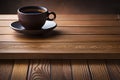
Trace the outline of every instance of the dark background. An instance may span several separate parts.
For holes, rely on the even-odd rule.
[[[50,9],[48,10],[54,11],[58,14],[95,14],[93,13],[98,14],[115,14],[119,12],[120,12],[120,0],[0,0],[0,13],[3,14],[12,13],[16,13],[17,8],[21,7],[22,6],[31,5],[44,6],[48,8]]]

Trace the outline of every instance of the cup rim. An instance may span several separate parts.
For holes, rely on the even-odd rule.
[[[28,15],[35,15],[42,14],[48,12],[48,9],[42,6],[23,6],[25,7],[21,7],[17,9],[17,12],[21,14]],[[31,13],[26,13],[21,11],[22,9],[26,9],[24,8],[35,8],[44,9],[46,11],[42,13],[33,13],[29,14]]]

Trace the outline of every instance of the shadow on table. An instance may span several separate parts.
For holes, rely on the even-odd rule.
[[[16,37],[22,38],[35,39],[39,39],[37,38],[42,39],[53,38],[57,36],[61,36],[59,35],[62,34],[62,31],[54,30],[52,31],[44,34],[32,35],[27,35],[23,34],[19,35],[16,35]]]

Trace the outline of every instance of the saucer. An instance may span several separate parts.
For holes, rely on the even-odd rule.
[[[57,25],[54,21],[52,21],[46,20],[45,24],[41,27],[43,28],[39,30],[27,30],[23,27],[25,26],[23,26],[18,22],[20,21],[18,21],[11,23],[10,27],[17,32],[24,34],[36,35],[37,34],[44,34],[53,30]]]

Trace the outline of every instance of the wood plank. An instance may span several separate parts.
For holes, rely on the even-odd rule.
[[[27,79],[27,75],[28,65],[28,60],[15,60],[15,63],[13,69],[11,80],[26,80]]]
[[[114,27],[116,26],[112,27],[108,27],[104,26],[100,27],[92,26],[79,26],[75,27],[77,26],[71,27],[68,26],[64,27],[59,27],[59,26],[52,32],[54,33],[55,32],[59,32],[59,35],[71,35],[69,34],[73,35],[74,33],[74,35],[83,34],[83,35],[90,34],[102,35],[102,34],[106,35],[104,34],[116,34],[116,35],[120,34],[120,27]],[[10,28],[8,27],[0,27],[0,31],[1,29],[0,34],[4,35],[2,34],[6,35],[4,34],[8,35],[12,35],[16,34],[14,35],[18,34],[17,35],[19,34]]]
[[[97,40],[97,42],[101,41],[105,42],[109,41],[107,42],[114,41],[119,42],[120,40],[120,35],[62,35],[52,34],[54,35],[42,36],[32,36],[18,35],[0,35],[0,43],[3,43],[7,41],[8,42],[82,42],[80,41],[84,42],[88,42],[95,41],[96,42]]]
[[[78,14],[80,15],[76,14],[78,15],[57,15],[57,19],[55,20],[114,20],[118,19],[117,15],[113,14]]]
[[[0,43],[2,43],[3,41],[3,43],[7,41],[10,42],[35,42],[33,41],[38,42],[91,42],[92,41],[97,42],[95,41],[100,42],[101,41],[105,42],[109,41],[107,42],[114,41],[119,42],[120,40],[120,35],[56,35],[58,34],[54,35],[42,36],[31,36],[17,35],[0,35]]]
[[[30,67],[29,66],[28,80],[51,80],[50,71],[50,62],[47,60],[31,60]]]
[[[77,26],[71,27],[67,26],[69,27],[59,27],[59,26],[54,30],[59,31],[61,31],[61,34],[66,34],[64,35],[68,34],[72,34],[77,35],[78,34],[83,35],[90,34],[94,34],[98,35],[103,34],[117,34],[115,35],[120,34],[120,27],[117,27],[113,26],[115,27],[111,26],[113,27],[101,26],[100,27],[94,26],[81,26],[75,27]]]
[[[0,21],[5,20],[17,20],[17,15],[15,14],[8,14],[10,15],[6,14],[0,14]]]
[[[0,60],[0,80],[10,80],[11,78],[11,76],[13,68],[14,61],[12,60]]]
[[[101,20],[95,21],[97,20],[94,21],[90,20],[86,21],[82,20],[84,21],[72,21],[68,20],[66,21],[56,21],[57,25],[60,26],[72,26],[70,27],[75,26],[120,26],[119,21],[117,20],[109,20],[111,21],[107,20],[108,21]],[[8,26],[13,22],[15,21],[0,21],[0,26]]]
[[[106,20],[108,21],[102,21],[104,20],[99,21],[101,20],[97,21],[93,21],[87,20],[89,21],[57,21],[55,22],[59,25],[57,26],[120,26],[119,22],[114,20],[110,21]],[[1,22],[0,21],[0,23],[1,23]]]
[[[118,16],[114,14],[83,14],[79,15],[81,14],[77,15],[59,15],[61,14],[57,15],[57,19],[55,20],[114,20],[118,19]],[[6,14],[1,14],[0,16],[0,20],[17,20],[17,15],[16,14],[12,14],[6,15],[8,14],[4,15]]]
[[[71,70],[70,61],[68,60],[56,60],[58,61],[52,60],[51,63],[51,79],[54,80],[72,80],[72,75]]]
[[[90,72],[89,71],[88,67],[87,60],[72,60],[71,62],[72,68],[73,80],[91,80]]]
[[[111,80],[119,80],[120,78],[120,60],[107,60],[107,66],[110,77]]]
[[[20,43],[13,42],[15,43],[9,42],[3,42],[5,43],[0,43],[1,47],[0,45],[0,53],[29,53],[27,54],[32,53],[37,53],[41,54],[39,53],[43,54],[41,53],[48,54],[46,53],[53,54],[59,54],[59,53],[63,54],[68,53],[68,54],[75,53],[79,54],[80,53],[86,53],[90,54],[94,53],[98,54],[99,53],[107,53],[111,54],[118,53],[119,56],[120,52],[120,42],[87,42],[71,43],[46,43],[48,42],[44,43],[46,42],[42,43],[38,43],[40,42],[35,43],[31,42],[33,43],[22,43],[18,42]]]
[[[110,78],[107,70],[106,65],[104,60],[88,60],[89,68],[91,73],[92,79],[93,80],[110,80]]]

